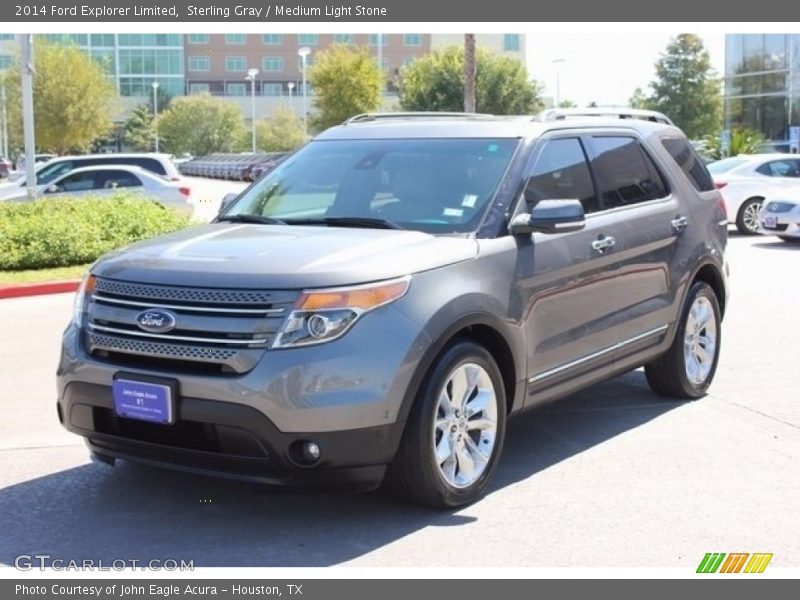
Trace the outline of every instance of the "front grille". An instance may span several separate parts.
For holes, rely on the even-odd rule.
[[[135,283],[98,278],[87,308],[87,329],[85,340],[89,351],[101,358],[123,357],[122,364],[151,367],[159,370],[180,371],[191,365],[202,367],[217,366],[221,372],[244,373],[252,369],[272,342],[277,332],[296,300],[298,292],[259,290],[185,287]],[[149,309],[166,309],[175,316],[175,327],[169,331],[156,333],[143,330],[137,323],[137,316]]]
[[[791,211],[797,204],[785,202],[774,201],[767,203],[766,208],[766,212],[775,213],[783,213]]]

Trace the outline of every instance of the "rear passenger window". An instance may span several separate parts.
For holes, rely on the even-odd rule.
[[[798,169],[798,160],[787,159],[768,162],[755,169],[761,174],[773,177],[800,177],[800,169]]]
[[[629,137],[617,136],[601,137],[592,137],[592,143],[595,156],[594,165],[601,193],[601,202],[604,208],[611,208],[638,203],[667,196],[667,188],[651,159],[646,155],[636,139]]]
[[[681,168],[693,185],[699,191],[710,191],[715,189],[713,181],[707,169],[687,140],[682,138],[664,138],[660,141],[670,155]]]
[[[526,189],[526,202],[533,203],[547,199],[577,199],[581,201],[585,213],[595,212],[598,208],[595,191],[584,150],[579,138],[565,138],[547,141],[536,161]]]
[[[155,159],[143,157],[141,158],[127,159],[124,164],[134,164],[159,175],[166,176],[167,174],[161,162]]]

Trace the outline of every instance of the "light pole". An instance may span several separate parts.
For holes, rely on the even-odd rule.
[[[8,137],[7,114],[6,90],[4,81],[0,85],[0,100],[2,103],[2,112],[0,116],[2,120],[2,134],[3,142],[1,151],[4,157],[8,159]]]
[[[302,85],[303,99],[302,106],[304,131],[307,135],[308,130],[307,121],[307,87],[306,74],[307,58],[311,52],[311,48],[305,46],[298,49],[298,55],[300,56],[302,65]]]
[[[565,62],[565,58],[557,58],[550,62],[555,65],[556,73],[556,88],[555,103],[555,107],[558,108],[560,104],[560,71],[561,65]]]
[[[289,108],[294,114],[295,108],[294,110],[293,99],[293,92],[295,85],[295,83],[290,81],[291,82],[287,82],[287,86],[289,98]]]
[[[157,96],[157,92],[159,85],[158,81],[153,81],[151,85],[153,90],[153,104],[154,122],[155,144],[155,152],[159,152],[159,146],[158,123],[158,111]]]
[[[251,128],[252,148],[252,152],[256,153],[256,121],[255,98],[255,79],[259,72],[259,70],[255,68],[248,69],[246,79],[251,82]]]

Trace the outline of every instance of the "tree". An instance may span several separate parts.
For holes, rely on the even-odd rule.
[[[764,136],[757,130],[737,128],[730,131],[730,145],[727,152],[727,156],[735,156],[741,154],[749,154],[758,153],[765,141]],[[726,153],[723,152],[721,141],[721,130],[708,135],[703,138],[703,153],[710,158],[717,160],[725,157]]]
[[[432,52],[417,59],[401,71],[400,90],[400,105],[403,110],[416,111],[462,111],[464,106],[464,49],[460,47],[451,47]],[[523,63],[509,57],[497,55],[479,47],[476,51],[476,108],[478,112],[501,114],[532,114],[544,108],[541,98],[542,86],[537,80],[529,80]]]
[[[37,148],[62,154],[77,151],[88,151],[95,141],[109,134],[113,128],[113,120],[116,110],[116,91],[103,66],[78,48],[70,45],[50,44],[37,38],[34,55],[33,100],[35,120],[35,139]],[[8,127],[11,146],[23,147],[20,78],[19,64],[6,72],[5,80],[7,96]]]
[[[164,150],[173,153],[190,153],[196,156],[200,156],[215,152],[227,152],[236,150],[240,142],[247,135],[243,117],[238,107],[223,100],[214,98],[207,94],[175,98],[170,106],[159,118],[159,134]]]
[[[573,101],[568,99],[564,99],[566,100],[562,100],[558,105],[558,108],[577,108],[578,105]]]
[[[148,151],[154,149],[155,133],[152,110],[147,104],[141,104],[132,111],[131,115],[125,124],[123,138],[125,143],[134,149],[140,151]]]
[[[631,108],[640,109],[651,109],[650,99],[643,89],[641,87],[637,87],[634,91],[629,100],[629,104]]]
[[[302,120],[291,110],[280,106],[270,117],[257,121],[256,130],[257,147],[262,151],[270,152],[294,150],[306,141]]]
[[[720,84],[711,65],[709,53],[705,48],[700,37],[694,34],[681,34],[671,40],[655,66],[657,76],[650,84],[651,92],[646,107],[663,112],[679,126],[690,139],[698,139],[719,129],[721,118],[721,103]]]
[[[312,127],[319,131],[337,125],[356,114],[375,111],[381,106],[384,77],[375,60],[365,49],[357,49],[342,45],[335,45],[318,53],[314,64],[310,69],[309,80],[315,91],[315,105],[316,112],[311,119]]]

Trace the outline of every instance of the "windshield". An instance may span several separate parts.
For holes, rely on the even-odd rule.
[[[293,224],[308,223],[349,226],[363,226],[369,220],[379,220],[398,227],[434,233],[455,233],[472,231],[478,226],[484,212],[510,162],[518,143],[516,139],[423,139],[315,141],[300,150],[251,187],[224,215],[224,221],[240,215],[254,215]]]
[[[707,165],[708,171],[713,175],[724,173],[742,165],[746,163],[749,159],[739,158],[728,158],[713,162]]]

